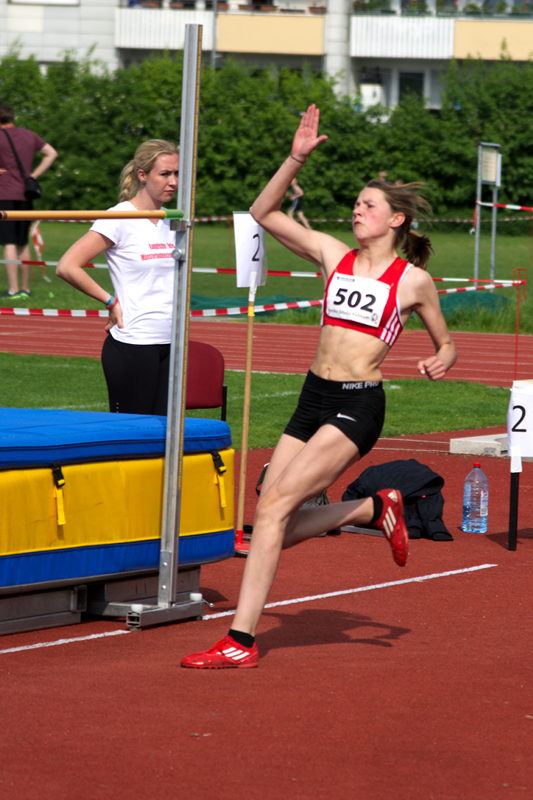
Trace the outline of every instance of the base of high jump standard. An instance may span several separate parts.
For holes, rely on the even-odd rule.
[[[207,604],[200,591],[200,567],[180,568],[176,578],[176,604],[162,610],[158,605],[158,575],[146,573],[106,579],[58,581],[53,584],[43,584],[25,588],[13,595],[0,593],[0,636],[10,634],[76,624],[81,622],[85,615],[90,615],[125,620],[128,628],[133,630],[168,622],[201,618]]]

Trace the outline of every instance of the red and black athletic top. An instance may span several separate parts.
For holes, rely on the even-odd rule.
[[[397,257],[378,279],[369,278],[354,275],[354,266],[358,251],[352,249],[341,260],[326,283],[322,314],[322,325],[334,325],[356,330],[379,338],[389,346],[394,343],[403,329],[398,298],[398,285],[413,265],[405,260]]]

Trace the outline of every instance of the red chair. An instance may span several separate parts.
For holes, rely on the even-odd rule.
[[[186,409],[220,408],[220,418],[226,421],[227,403],[227,387],[224,383],[224,376],[225,364],[223,354],[215,347],[206,343],[190,340],[188,346],[188,369],[186,395]]]

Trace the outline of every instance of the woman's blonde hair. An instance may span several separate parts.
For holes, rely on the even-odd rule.
[[[415,217],[431,212],[431,207],[427,199],[418,192],[423,186],[421,182],[399,183],[390,183],[381,179],[375,179],[366,184],[370,188],[376,188],[382,191],[393,212],[404,213],[405,219],[401,226],[395,230],[394,248],[402,251],[410,262],[425,269],[432,251],[430,239],[426,236],[417,233],[410,228]]]
[[[173,155],[179,153],[179,148],[173,143],[165,140],[157,139],[145,140],[140,144],[135,152],[133,159],[128,162],[122,170],[120,177],[119,199],[121,202],[132,199],[137,193],[141,187],[141,183],[138,177],[138,170],[141,169],[146,173],[150,172],[159,156],[164,155]]]

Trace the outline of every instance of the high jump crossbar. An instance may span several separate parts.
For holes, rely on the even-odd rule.
[[[127,211],[89,210],[74,211],[70,210],[26,210],[22,211],[0,210],[0,220],[81,220],[112,219],[146,218],[151,219],[169,219],[174,220],[183,218],[183,212],[178,209],[153,209],[155,210]]]

